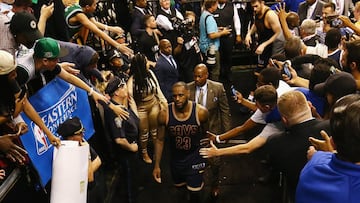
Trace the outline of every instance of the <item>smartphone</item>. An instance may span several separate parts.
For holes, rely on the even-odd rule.
[[[21,92],[18,98],[21,100],[22,98],[23,100],[24,95],[25,97],[26,91],[27,90],[21,89]]]
[[[234,85],[231,85],[231,92],[233,96],[236,96],[236,88],[235,90]]]
[[[285,62],[283,65],[282,74],[284,74],[288,76],[290,80],[291,78],[292,80],[292,75],[289,68],[289,63]]]

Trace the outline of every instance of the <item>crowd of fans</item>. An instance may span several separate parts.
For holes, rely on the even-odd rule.
[[[357,113],[360,109],[357,92],[360,88],[360,2],[347,0],[328,0],[278,1],[270,3],[262,0],[237,1],[209,0],[190,2],[167,0],[152,1],[142,0],[133,0],[132,4],[89,0],[38,1],[24,0],[0,0],[0,118],[1,124],[0,149],[3,161],[0,170],[0,179],[6,178],[8,165],[31,166],[31,161],[18,138],[29,130],[19,113],[23,112],[41,128],[54,146],[61,147],[60,139],[49,130],[28,99],[56,77],[60,78],[88,92],[96,132],[94,137],[97,141],[102,133],[108,136],[91,148],[89,164],[89,183],[96,182],[102,163],[119,162],[126,176],[128,202],[136,201],[135,185],[136,161],[155,165],[153,174],[156,181],[161,183],[160,161],[165,137],[169,135],[171,152],[174,158],[171,164],[175,187],[187,187],[191,202],[199,202],[199,194],[203,186],[202,173],[205,165],[210,165],[216,183],[220,161],[219,156],[250,153],[261,147],[267,150],[269,164],[283,176],[285,196],[284,202],[356,202],[359,198],[360,159],[357,145],[360,141],[359,119]],[[243,125],[230,129],[231,117],[224,85],[237,81],[232,74],[232,53],[236,45],[242,47],[258,57],[254,74],[258,82],[248,97],[235,90],[233,97],[240,107],[249,109],[253,114]],[[64,139],[78,140],[80,144],[87,144],[83,138],[83,126],[77,117],[66,121],[57,129]],[[264,126],[262,132],[244,144],[219,149],[218,144],[247,131],[257,126]],[[104,195],[96,184],[88,184],[88,202],[100,202]],[[210,195],[215,198],[222,193],[214,182]],[[155,148],[156,156],[152,154],[149,144]],[[336,184],[330,181],[341,181],[345,184]]]

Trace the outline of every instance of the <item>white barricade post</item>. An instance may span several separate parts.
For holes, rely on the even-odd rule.
[[[86,203],[87,196],[88,174],[88,169],[89,145],[79,146],[79,142],[75,141],[61,141],[61,146],[58,148],[55,147],[53,157],[53,173],[51,185],[51,203]]]

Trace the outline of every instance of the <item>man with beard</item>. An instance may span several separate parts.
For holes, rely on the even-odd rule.
[[[275,12],[271,10],[268,6],[266,6],[263,0],[251,0],[251,5],[254,11],[255,17],[255,21],[251,28],[248,32],[245,38],[245,43],[248,48],[251,45],[249,44],[256,43],[252,41],[252,35],[256,32],[258,35],[258,39],[257,41],[258,45],[255,52],[258,56],[258,69],[266,67],[267,64],[272,54],[273,43],[281,33],[281,28],[280,24],[279,19]]]
[[[168,105],[168,108],[161,111],[158,117],[158,123],[159,127],[158,132],[158,139],[155,145],[155,163],[153,173],[154,179],[159,183],[161,183],[161,175],[160,164],[164,143],[165,130],[169,137],[170,151],[170,164],[171,172],[175,187],[179,189],[185,185],[190,195],[190,202],[200,202],[200,192],[204,184],[202,174],[205,168],[205,160],[200,156],[199,151],[201,142],[204,142],[207,128],[208,112],[204,107],[189,100],[190,96],[190,92],[187,86],[184,82],[177,82],[172,86],[173,102]]]
[[[360,52],[358,51],[360,48],[360,40],[356,40],[345,44],[343,54],[342,52],[341,62],[344,70],[352,74],[356,81],[358,91],[360,88]]]

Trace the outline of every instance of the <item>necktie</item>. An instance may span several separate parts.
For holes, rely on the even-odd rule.
[[[151,13],[151,12],[148,8],[144,8],[143,10],[145,15],[146,14],[150,15]]]
[[[204,89],[200,88],[200,93],[199,91],[198,99],[197,103],[203,105],[203,97],[204,95],[203,90]]]
[[[173,67],[174,68],[176,69],[177,68],[176,63],[174,60],[175,59],[171,56],[169,56],[169,57],[171,64]]]

